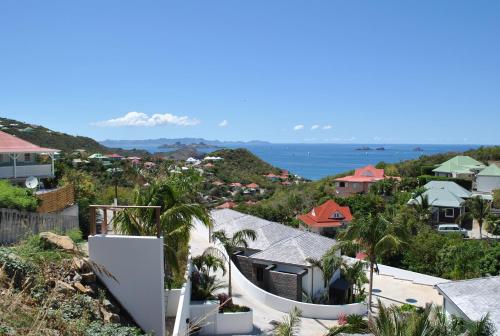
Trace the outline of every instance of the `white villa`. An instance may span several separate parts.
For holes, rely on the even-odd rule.
[[[21,180],[31,176],[39,178],[48,178],[54,176],[54,156],[59,150],[41,147],[4,132],[0,131],[0,178],[4,179]],[[44,163],[39,160],[43,156],[49,157],[50,162]]]

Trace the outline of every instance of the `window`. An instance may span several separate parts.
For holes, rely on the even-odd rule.
[[[339,212],[337,211],[333,213],[330,218],[337,219],[342,219],[345,217]]]
[[[338,182],[338,187],[343,188],[345,188],[345,182]]]
[[[29,161],[27,162],[31,161],[31,154],[29,153],[25,153],[24,156],[24,161]]]
[[[453,218],[454,216],[454,209],[452,208],[446,208],[445,211],[445,217],[449,218]]]
[[[355,183],[351,183],[351,185],[353,189],[357,189],[358,187],[358,183],[357,183],[353,182]]]
[[[264,281],[264,269],[261,267],[257,267],[256,270],[256,277],[257,281],[261,282]]]

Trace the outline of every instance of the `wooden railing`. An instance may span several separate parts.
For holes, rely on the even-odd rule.
[[[43,213],[49,213],[56,212],[62,210],[71,205],[75,203],[74,194],[74,189],[72,185],[67,185],[60,188],[37,194],[37,198],[41,199],[41,203],[36,212]]]
[[[44,231],[54,231],[60,233],[64,233],[70,230],[79,228],[79,221],[77,216],[72,216],[53,214],[44,214],[32,212],[20,211],[12,209],[6,209],[2,208],[0,211],[0,244],[12,244],[30,235],[37,234]]]
[[[113,219],[116,212],[121,211],[125,211],[133,209],[155,209],[156,235],[159,239],[161,235],[160,215],[161,213],[161,206],[136,206],[114,205],[90,205],[90,234],[94,236],[97,232],[97,209],[103,209],[103,215],[100,233],[103,234],[108,234],[108,211],[113,211]]]

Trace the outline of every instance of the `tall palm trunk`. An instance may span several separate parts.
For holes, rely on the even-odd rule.
[[[232,297],[232,273],[231,260],[229,257],[228,266],[228,275],[229,279],[228,284],[228,293],[229,297]]]
[[[484,220],[480,219],[478,220],[479,230],[480,239],[482,239],[482,231],[483,221]]]

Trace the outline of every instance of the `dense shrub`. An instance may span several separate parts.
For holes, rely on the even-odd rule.
[[[499,209],[500,209],[500,189],[498,189],[493,191],[493,204],[492,204],[494,208]]]
[[[9,248],[4,247],[0,247],[0,266],[9,278],[13,280],[13,283],[16,288],[19,288],[28,276],[33,275],[36,271],[36,267],[32,263],[25,261],[17,255]]]
[[[29,189],[18,187],[12,185],[8,182],[4,180],[0,180],[0,208],[8,208],[20,210],[34,211],[38,206],[39,201],[32,193]]]
[[[122,326],[119,324],[103,324],[98,321],[93,321],[89,326],[86,331],[85,335],[88,336],[135,336],[146,335],[139,328],[133,327]]]

